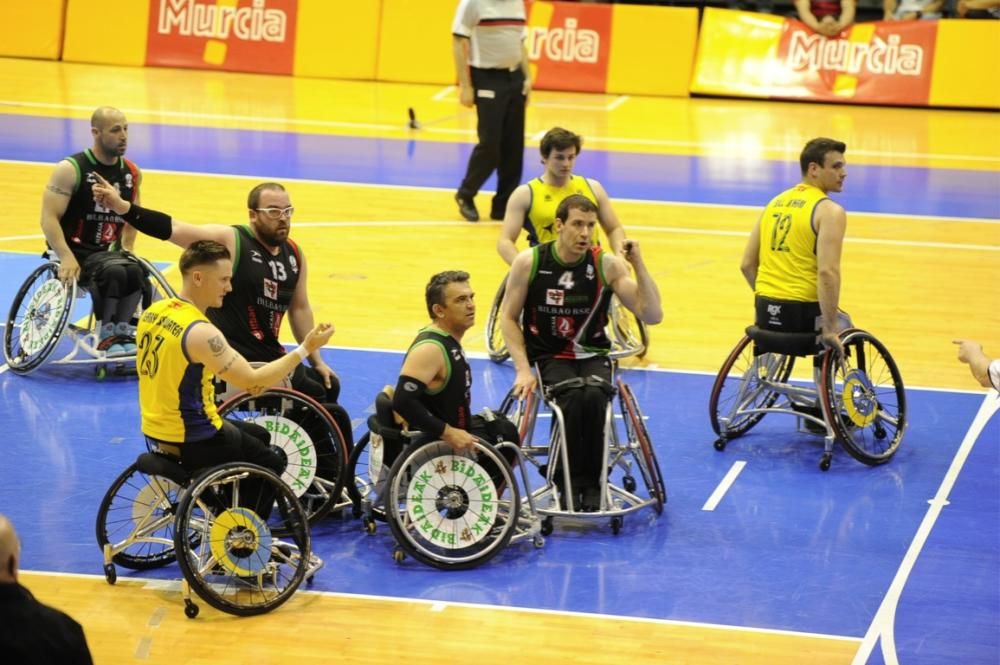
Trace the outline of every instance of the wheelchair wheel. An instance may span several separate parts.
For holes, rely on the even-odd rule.
[[[506,275],[501,283],[493,300],[487,321],[486,330],[486,346],[490,358],[493,362],[501,363],[509,358],[502,334],[501,327],[501,315],[507,280]]]
[[[380,436],[373,436],[368,431],[357,441],[350,455],[347,468],[347,476],[354,481],[347,483],[347,492],[353,506],[355,517],[361,517],[364,512],[362,505],[367,502],[371,510],[371,517],[380,521],[386,521],[382,495],[386,488],[389,468],[383,465],[383,442]]]
[[[18,291],[11,306],[4,332],[4,356],[12,372],[24,375],[39,367],[57,347],[66,329],[76,298],[76,284],[66,287],[58,279],[59,263],[48,262],[33,271]]]
[[[309,527],[305,511],[290,487],[269,470],[254,465],[237,463],[217,467],[200,476],[181,497],[176,520],[175,541],[178,563],[186,581],[198,596],[217,610],[240,616],[258,615],[271,611],[287,601],[300,585],[307,572],[311,555]],[[183,532],[192,532],[199,537],[178,537]]]
[[[786,382],[791,374],[795,360],[795,356],[767,353],[754,357],[752,340],[748,336],[744,336],[730,354],[722,366],[715,380],[709,403],[709,415],[714,432],[729,439],[744,435],[764,417],[763,413],[740,413],[748,409],[770,408],[780,396],[766,386],[767,382]],[[722,418],[729,418],[728,422],[723,427]]]
[[[181,487],[174,482],[162,477],[149,475],[139,470],[134,462],[114,482],[101,501],[96,520],[96,537],[100,547],[110,544],[114,552],[111,562],[135,570],[147,570],[168,564],[175,560],[174,539],[175,518]]]
[[[395,539],[405,553],[424,563],[440,569],[466,569],[485,563],[507,545],[516,527],[519,513],[519,493],[510,467],[504,458],[487,444],[478,441],[472,449],[458,453],[441,440],[407,447],[397,459],[390,472],[389,489],[386,499],[388,523]]]
[[[243,392],[219,406],[219,415],[225,418],[254,423],[267,429],[271,436],[271,445],[278,448],[286,458],[287,466],[282,477],[300,500],[312,524],[326,516],[342,497],[348,457],[345,441],[336,423],[322,406],[307,396],[292,390],[281,388],[272,388],[256,396]]]
[[[842,363],[828,353],[824,359],[822,370],[822,403],[825,416],[843,447],[857,460],[868,465],[877,465],[888,461],[898,449],[907,424],[904,386],[897,366],[884,345],[866,331],[850,330],[842,334],[841,339],[845,349],[845,356]]]
[[[616,295],[611,300],[609,311],[609,326],[614,346],[611,355],[616,358],[635,356],[642,358],[646,355],[649,346],[648,331],[644,323],[636,318],[632,312],[622,305]]]
[[[146,309],[153,303],[162,299],[176,297],[176,292],[158,269],[148,260],[137,255],[130,254],[142,268],[146,276],[148,283],[148,289],[144,290],[141,306],[142,310]]]
[[[537,391],[533,391],[523,400],[515,398],[513,391],[509,391],[496,412],[506,417],[517,427],[520,442],[524,444],[530,440],[536,416],[538,395]]]
[[[654,507],[658,515],[663,513],[663,506],[667,499],[667,494],[661,471],[658,462],[644,419],[631,387],[619,379],[618,384],[619,398],[629,446],[633,451],[638,444],[639,454],[635,458],[651,498],[655,500]]]

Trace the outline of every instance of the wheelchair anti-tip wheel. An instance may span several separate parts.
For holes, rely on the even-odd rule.
[[[388,524],[399,546],[409,555],[426,564],[443,569],[466,569],[482,564],[494,556],[508,544],[517,525],[520,501],[518,489],[508,462],[489,445],[479,441],[466,451],[457,452],[441,440],[408,446],[396,460],[390,472],[389,489],[386,498]]]
[[[103,498],[96,519],[96,537],[100,547],[111,546],[112,555],[111,562],[134,570],[145,570],[163,566],[174,561],[174,523],[181,487],[177,482],[164,477],[146,474],[133,462],[114,482]]]
[[[849,454],[864,464],[875,465],[887,462],[896,452],[901,442],[907,422],[905,391],[898,367],[883,344],[867,332],[855,329],[844,332],[840,337],[846,353],[842,361],[831,353],[826,354],[822,368],[822,405],[825,417],[832,427],[836,437]]]
[[[348,457],[345,441],[336,423],[322,406],[304,394],[284,388],[273,388],[255,396],[245,393],[237,395],[219,407],[220,416],[233,420],[256,423],[267,430],[271,436],[271,445],[278,448],[286,459],[287,465],[282,478],[292,489],[304,506],[311,525],[326,516],[342,497]]]
[[[50,261],[40,266],[33,271],[19,289],[10,308],[4,332],[4,356],[12,372],[20,374],[27,374],[41,365],[57,347],[65,331],[74,306],[77,287],[75,282],[65,286],[58,278],[59,263]]]
[[[749,336],[744,336],[735,347],[720,369],[713,386],[709,403],[710,420],[715,433],[724,439],[732,439],[745,434],[763,418],[764,413],[743,413],[750,409],[762,409],[771,407],[780,395],[766,386],[768,382],[786,383],[791,374],[795,360],[795,356],[769,353],[754,356],[753,344]]]
[[[486,327],[486,346],[490,358],[493,362],[502,363],[510,357],[506,348],[501,329],[501,318],[503,302],[507,283],[507,276],[505,276],[498,289],[491,306]]]
[[[253,465],[236,463],[219,466],[199,477],[182,496],[178,508],[175,547],[178,563],[188,586],[209,605],[221,611],[240,616],[258,615],[271,611],[287,601],[300,585],[309,570],[311,552],[309,529],[305,511],[290,487],[269,470]],[[197,607],[186,597],[186,613],[190,618],[197,614]],[[198,536],[186,538],[180,535],[186,531]]]

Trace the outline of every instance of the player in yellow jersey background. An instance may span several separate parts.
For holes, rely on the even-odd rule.
[[[607,244],[615,254],[620,254],[625,237],[625,232],[602,185],[596,180],[573,174],[574,163],[582,147],[582,137],[566,129],[555,127],[546,132],[540,143],[541,161],[544,167],[542,175],[516,188],[508,201],[497,247],[498,254],[510,265],[519,252],[516,243],[522,228],[526,230],[529,247],[556,239],[555,212],[560,202],[568,196],[576,194],[584,196],[596,204],[599,210],[599,224],[607,238]],[[595,243],[605,244],[599,232],[595,234]]]

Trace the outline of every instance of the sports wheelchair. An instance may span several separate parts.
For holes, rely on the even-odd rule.
[[[724,363],[714,383],[709,404],[709,414],[713,429],[718,437],[713,446],[721,452],[730,441],[747,433],[768,413],[782,413],[797,416],[801,429],[823,434],[825,444],[819,467],[824,471],[830,469],[835,439],[853,457],[864,464],[875,465],[887,462],[898,451],[907,423],[905,392],[898,368],[883,344],[865,330],[850,328],[839,334],[846,353],[841,359],[818,344],[817,333],[781,333],[750,326]],[[817,356],[821,364],[816,386],[793,384],[790,379],[796,357]]]
[[[228,463],[192,475],[180,465],[178,458],[165,450],[171,446],[146,442],[151,451],[144,453],[116,479],[101,502],[96,521],[96,537],[104,558],[104,573],[109,585],[117,581],[116,565],[136,570],[152,569],[177,561],[183,576],[181,588],[187,617],[194,619],[200,610],[191,597],[191,591],[217,610],[243,617],[267,613],[287,601],[305,579],[309,584],[324,562],[312,554],[307,514],[292,489],[268,469],[247,463]],[[273,503],[260,497],[273,495]]]
[[[387,522],[397,544],[391,553],[395,561],[402,562],[408,555],[427,565],[446,570],[468,569],[483,564],[511,543],[530,538],[537,549],[544,545],[539,518],[535,510],[520,451],[515,443],[478,441],[471,450],[456,451],[443,441],[431,439],[419,432],[405,431],[395,419],[388,394],[381,391],[375,401],[375,412],[368,420],[369,431],[355,443],[348,465],[348,476],[355,480],[347,485],[355,516],[361,516],[368,534],[376,533],[376,521]],[[524,494],[504,454],[505,450],[511,452],[519,472]],[[487,420],[493,416],[487,409]]]
[[[523,400],[516,399],[511,391],[499,410],[517,424],[521,439],[521,451],[545,478],[546,484],[532,495],[538,507],[537,512],[543,516],[542,535],[548,535],[553,531],[553,517],[610,518],[611,531],[617,535],[623,526],[625,515],[650,506],[660,516],[667,499],[667,492],[656,454],[642,413],[630,386],[614,374],[611,383],[595,378],[578,378],[546,386],[539,380],[538,388]],[[600,505],[596,512],[584,512],[577,504],[570,473],[570,451],[566,441],[564,416],[555,399],[566,390],[578,388],[586,385],[598,387],[608,396],[604,424],[604,447],[600,486]],[[542,401],[547,410],[542,414],[550,419],[550,431],[546,443],[536,444],[532,440]],[[621,425],[619,429],[613,406],[616,397],[619,406]],[[637,470],[642,483],[640,488],[633,470]]]
[[[335,421],[321,405],[306,395],[285,387],[274,387],[256,396],[243,392],[231,396],[218,407],[220,417],[254,423],[263,427],[271,434],[271,443],[285,459],[287,465],[282,477],[303,505],[310,524],[314,524],[336,507],[343,498],[347,476],[348,451],[345,439]]]
[[[611,358],[623,358],[633,356],[644,357],[649,347],[648,331],[645,324],[636,318],[632,312],[622,305],[617,296],[613,296],[610,302],[607,332],[612,344]],[[508,276],[504,276],[492,303],[486,326],[486,344],[489,357],[494,362],[501,363],[508,359],[509,355],[503,339],[501,327],[501,314]]]
[[[88,287],[75,281],[67,287],[58,278],[59,263],[51,258],[32,272],[19,289],[11,306],[4,331],[4,357],[12,372],[25,375],[38,368],[56,351],[67,334],[73,345],[52,363],[57,364],[95,364],[97,379],[106,378],[109,365],[120,370],[135,363],[135,354],[109,356],[107,352],[98,348],[97,323],[92,308],[88,314],[79,317],[83,324],[71,322],[77,299],[86,297]],[[140,309],[145,309],[155,300],[176,296],[174,290],[153,264],[141,257],[123,251],[126,256],[139,263],[148,278],[148,286],[144,288]]]

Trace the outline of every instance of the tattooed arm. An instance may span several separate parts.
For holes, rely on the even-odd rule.
[[[188,356],[195,362],[203,364],[207,369],[230,384],[255,393],[255,394],[280,383],[301,361],[300,355],[296,352],[285,354],[280,358],[257,368],[252,367],[246,359],[228,344],[221,332],[213,325],[207,323],[193,326],[188,332],[185,346]],[[303,341],[306,353],[311,353],[326,343],[332,333],[332,327],[328,324],[318,324],[306,337]]]
[[[59,278],[66,283],[79,277],[80,267],[69,246],[59,221],[66,211],[76,183],[76,170],[70,162],[63,160],[56,167],[43,193],[41,217],[41,228],[49,245],[57,254],[60,261]]]

